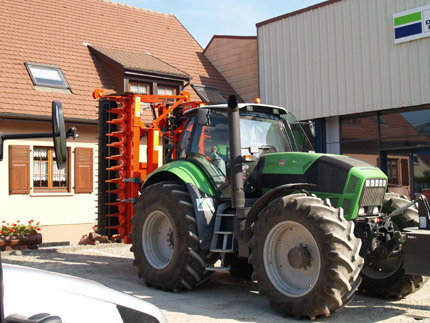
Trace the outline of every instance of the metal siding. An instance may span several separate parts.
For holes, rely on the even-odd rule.
[[[343,0],[263,25],[258,28],[260,87],[262,102],[282,106],[295,113],[299,119],[309,119],[428,104],[430,103],[430,37],[394,45],[393,13],[430,4],[430,0]]]

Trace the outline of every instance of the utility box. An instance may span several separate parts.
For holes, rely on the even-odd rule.
[[[405,251],[404,267],[406,274],[420,275],[425,276],[430,276],[430,248],[427,246],[430,246],[430,230],[406,230],[406,239],[404,253]]]

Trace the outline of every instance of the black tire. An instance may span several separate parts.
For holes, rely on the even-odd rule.
[[[248,259],[246,258],[242,258],[235,255],[236,254],[227,253],[225,257],[225,265],[230,267],[230,273],[231,277],[236,278],[247,279],[251,279],[253,271],[253,269],[252,265],[248,263]]]
[[[425,277],[416,275],[406,275],[403,266],[403,257],[390,264],[386,263],[381,263],[375,264],[366,262],[361,273],[362,278],[362,282],[359,288],[361,292],[369,296],[388,298],[401,298],[413,293],[422,287],[427,280]],[[411,207],[391,219],[397,230],[402,230],[408,227],[417,227],[419,222],[418,212],[415,207]],[[401,207],[410,202],[407,198],[394,193],[386,193],[382,209],[382,213],[388,214],[397,208]]]
[[[416,207],[412,206],[404,211],[399,215],[393,217],[392,220],[399,230],[403,230],[404,228],[411,227],[418,227],[419,218],[418,211]],[[385,214],[389,214],[396,209],[405,205],[411,201],[408,198],[395,193],[386,193],[384,197],[384,201],[383,206],[381,212]]]
[[[293,194],[273,201],[264,209],[260,213],[258,218],[253,227],[253,236],[250,241],[251,254],[249,260],[254,269],[253,279],[259,282],[260,292],[268,298],[272,307],[283,315],[292,315],[296,317],[308,317],[312,319],[318,316],[328,316],[348,303],[352,298],[361,281],[359,274],[363,264],[363,260],[359,255],[361,240],[354,236],[354,222],[344,220],[342,209],[337,209],[325,204],[321,199],[303,194]],[[297,264],[297,259],[302,260],[301,264]]]
[[[131,235],[133,244],[132,248],[139,273],[139,277],[142,277],[147,285],[166,290],[180,291],[185,289],[189,290],[206,282],[212,273],[205,269],[207,265],[211,266],[217,260],[218,256],[200,248],[197,226],[192,202],[186,187],[172,182],[162,182],[151,186],[143,192],[134,208],[135,214],[132,219],[133,226]]]

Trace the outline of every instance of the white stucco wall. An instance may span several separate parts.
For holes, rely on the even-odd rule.
[[[10,140],[4,141],[3,160],[0,164],[0,176],[1,180],[0,191],[0,205],[2,206],[0,220],[13,223],[19,220],[23,223],[33,220],[40,223],[44,242],[51,242],[68,241],[72,244],[76,244],[87,234],[92,231],[91,227],[97,223],[98,189],[97,175],[98,171],[98,131],[96,125],[84,125],[66,124],[66,128],[74,125],[77,129],[80,137],[76,140],[68,139],[67,146],[71,150],[70,171],[70,192],[64,193],[41,193],[35,192],[32,186],[33,171],[32,156],[34,146],[53,146],[53,139]],[[9,145],[24,145],[30,147],[30,183],[31,187],[30,194],[9,194]],[[76,147],[87,148],[93,148],[93,192],[74,194],[75,183],[74,152]],[[51,132],[51,122],[21,121],[0,120],[0,131],[6,134]],[[146,162],[147,151],[146,142],[146,137],[142,137],[140,148],[140,162]],[[163,140],[160,136],[159,141],[160,145],[158,151],[160,166],[163,162]]]
[[[2,181],[0,187],[0,204],[2,208],[0,219],[9,222],[14,222],[19,219],[22,222],[26,222],[32,219],[44,226],[51,225],[58,225],[92,223],[96,223],[97,213],[97,162],[98,154],[96,142],[97,142],[97,126],[76,125],[80,137],[76,140],[69,139],[66,146],[71,148],[70,173],[70,183],[71,191],[67,193],[39,193],[35,192],[32,186],[33,170],[32,162],[30,161],[30,185],[31,187],[30,194],[19,194],[9,195],[9,153],[8,149],[9,145],[26,145],[30,146],[30,160],[31,160],[34,146],[53,146],[53,139],[11,140],[5,141],[3,152],[4,153],[3,160],[0,164],[0,174]],[[93,148],[93,193],[88,193],[74,194],[74,150],[76,147]],[[0,120],[0,130],[6,134],[16,133],[49,132],[52,126],[48,123],[21,122]]]

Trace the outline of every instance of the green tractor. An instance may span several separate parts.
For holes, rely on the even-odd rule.
[[[174,291],[189,290],[204,284],[215,271],[230,271],[232,275],[249,276],[259,284],[260,292],[268,298],[272,307],[284,315],[312,318],[329,315],[349,303],[358,287],[370,295],[401,297],[413,292],[425,282],[422,274],[408,274],[405,270],[404,231],[418,224],[418,212],[414,203],[392,194],[386,194],[387,176],[379,169],[364,162],[345,156],[315,153],[301,125],[292,114],[280,107],[260,104],[238,104],[233,95],[227,104],[207,106],[189,110],[170,124],[181,124],[183,131],[172,160],[151,173],[142,185],[140,197],[134,207],[131,236],[135,261],[139,274],[148,286]],[[428,205],[425,200],[420,202],[426,212],[422,215],[428,220]],[[427,262],[424,274],[428,274],[430,266]]]

